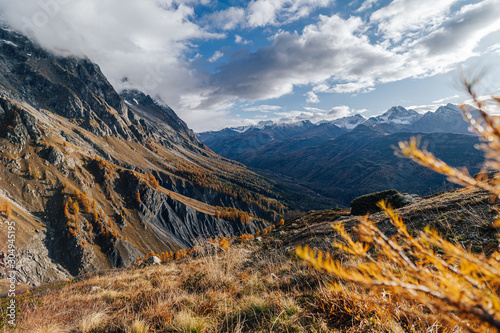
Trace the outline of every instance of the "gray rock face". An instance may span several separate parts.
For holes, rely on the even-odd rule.
[[[39,154],[42,158],[44,158],[50,163],[55,166],[57,166],[62,163],[63,163],[65,159],[64,155],[58,148],[54,147],[51,146],[41,151]]]
[[[136,261],[136,259],[143,255],[139,250],[127,241],[123,239],[118,239],[115,243],[110,255],[111,261],[114,267],[127,267]]]
[[[49,253],[44,243],[45,235],[41,233],[37,233],[32,239],[30,243],[18,250],[16,261],[17,280],[21,283],[31,285],[39,285],[45,283],[49,283],[58,280],[63,280],[71,278],[71,274],[60,265],[53,262],[50,258]],[[5,259],[4,259],[0,273],[0,277],[3,278],[6,276],[5,267]]]
[[[32,115],[23,109],[13,104],[0,95],[0,114],[1,126],[0,135],[6,138],[20,149],[25,145],[28,140],[38,140],[42,138],[42,134],[38,125],[37,119]]]
[[[167,244],[175,244],[185,248],[193,247],[197,239],[217,238],[222,236],[229,237],[246,233],[253,234],[258,230],[266,227],[265,224],[259,221],[252,221],[248,223],[244,223],[219,219],[214,216],[202,213],[168,196],[167,194],[148,188],[145,192],[141,194],[141,203],[139,209],[139,214],[146,227],[150,228],[154,232],[156,236]]]

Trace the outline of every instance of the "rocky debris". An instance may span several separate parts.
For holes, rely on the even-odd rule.
[[[21,117],[24,125],[31,138],[32,139],[36,140],[40,140],[43,138],[42,133],[38,125],[38,120],[32,115],[24,110],[21,113]]]
[[[18,250],[16,265],[17,276],[18,282],[25,284],[34,286],[59,280],[63,280],[71,278],[71,274],[60,265],[56,263],[49,257],[49,253],[44,244],[44,234],[40,233],[37,233],[28,244]],[[5,258],[3,258],[0,271],[0,277],[5,279],[6,273]]]
[[[152,256],[144,261],[144,264],[148,266],[160,265],[161,264],[161,260],[156,256]]]
[[[143,255],[137,248],[127,241],[123,239],[118,239],[114,244],[110,257],[112,263],[114,267],[127,267],[136,261],[136,259]]]
[[[375,213],[380,211],[380,209],[377,205],[380,201],[385,200],[394,208],[400,208],[405,206],[416,202],[415,196],[410,195],[406,194],[402,194],[395,190],[388,190],[364,195],[355,199],[350,203],[351,211],[351,215],[364,215],[367,213]]]
[[[231,237],[244,234],[253,234],[258,230],[263,229],[267,227],[264,223],[258,220],[253,220],[247,223],[218,219],[214,216],[200,212],[172,198],[165,193],[148,188],[141,195],[141,202],[139,208],[139,215],[141,219],[145,224],[157,237],[167,244],[176,244],[184,248],[188,248],[192,247],[197,239],[202,238],[206,239],[210,238]],[[129,193],[136,193],[138,189],[131,189]]]
[[[45,159],[50,163],[55,166],[57,166],[64,162],[65,160],[64,154],[56,147],[50,146],[40,151],[39,156]]]
[[[0,122],[3,132],[2,136],[8,139],[8,141],[18,146],[17,148],[23,147],[29,139],[38,140],[42,138],[42,133],[38,125],[38,120],[31,114],[20,106],[15,105],[5,98],[0,97]]]
[[[21,170],[21,165],[19,161],[17,160],[11,160],[7,162],[6,168],[10,171],[8,172],[19,174]]]

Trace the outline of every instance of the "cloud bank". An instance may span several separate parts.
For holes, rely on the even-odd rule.
[[[199,128],[219,117],[234,117],[230,109],[246,103],[246,111],[253,108],[248,103],[278,99],[301,88],[306,90],[300,94],[304,104],[302,113],[314,117],[328,112],[314,112],[306,105],[322,103],[324,94],[357,94],[373,91],[378,85],[412,78],[419,79],[450,71],[465,61],[483,53],[498,54],[498,44],[478,47],[491,34],[500,30],[500,0],[486,0],[470,2],[459,0],[394,0],[382,7],[378,0],[368,0],[346,14],[334,0],[255,0],[224,8],[216,8],[214,3],[204,0],[0,0],[0,12],[11,27],[28,35],[40,42],[44,47],[57,53],[88,57],[100,65],[104,73],[117,89],[136,88],[166,101],[192,126]],[[200,50],[204,44],[220,40],[231,42],[234,48],[212,49],[204,53]],[[252,32],[269,38],[268,43],[255,48]],[[255,109],[261,112],[286,112],[282,105],[279,109]],[[273,101],[264,103],[280,104]]]

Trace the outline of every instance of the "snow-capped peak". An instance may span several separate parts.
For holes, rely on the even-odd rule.
[[[379,123],[387,123],[407,125],[417,120],[422,115],[413,110],[408,110],[401,106],[394,106],[387,111],[381,115],[367,119],[367,125],[371,125]]]
[[[456,105],[449,103],[447,105],[439,107],[435,112],[437,113],[450,114],[457,114],[457,113],[461,114],[462,112],[460,107]]]
[[[344,117],[331,121],[331,123],[341,128],[347,129],[349,130],[354,128],[360,124],[364,123],[366,120],[366,118],[359,114],[356,114],[356,115]]]
[[[247,125],[229,128],[229,129],[239,133],[242,133],[247,131],[251,129],[262,129],[267,126],[271,126],[275,123],[273,121],[269,120],[267,121],[259,121],[259,123],[255,125]]]

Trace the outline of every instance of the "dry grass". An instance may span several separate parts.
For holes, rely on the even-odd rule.
[[[425,332],[461,331],[456,325],[451,325],[443,319],[436,307],[423,305],[419,302],[384,288],[369,288],[346,282],[311,269],[305,263],[279,246],[279,241],[268,235],[262,243],[249,243],[233,244],[226,250],[219,249],[211,243],[200,244],[194,256],[172,261],[160,266],[106,272],[101,275],[89,277],[79,282],[71,282],[18,297],[19,313],[17,331],[52,332],[292,332]],[[349,270],[359,264],[359,259],[342,256],[343,266]],[[455,216],[444,215],[443,220]],[[476,214],[472,207],[468,213]],[[338,286],[332,290],[331,285]]]
[[[282,252],[271,254],[265,253],[258,245],[246,243],[238,246],[232,246],[226,251],[214,251],[212,244],[207,244],[197,256],[167,263],[161,266],[133,269],[92,277],[82,281],[69,283],[61,288],[42,292],[34,291],[17,299],[20,309],[16,330],[5,330],[9,332],[19,331],[82,332],[319,332],[330,332],[320,313],[313,313],[308,310],[316,297],[316,289],[318,274],[310,270],[305,264]]]

